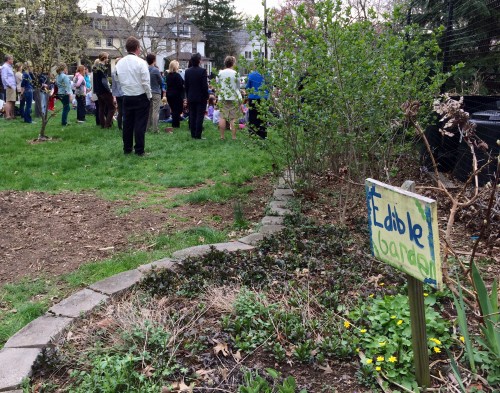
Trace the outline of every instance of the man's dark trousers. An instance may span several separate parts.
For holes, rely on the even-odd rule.
[[[206,103],[189,103],[189,119],[190,123],[189,124],[192,138],[201,139],[203,128],[203,124],[206,108]]]
[[[126,154],[131,153],[133,148],[134,148],[136,154],[140,155],[144,154],[145,142],[145,134],[148,120],[150,101],[145,94],[137,96],[123,96],[123,135],[124,153]],[[135,136],[135,146],[133,146],[134,138]]]

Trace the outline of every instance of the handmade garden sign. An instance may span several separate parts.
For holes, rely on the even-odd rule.
[[[365,183],[370,235],[370,241],[373,255],[378,259],[391,265],[417,279],[435,288],[440,288],[442,284],[442,278],[437,220],[437,206],[436,201],[409,191],[388,185],[373,179],[367,179]]]
[[[420,387],[430,387],[429,357],[427,351],[426,325],[423,295],[423,282],[435,288],[440,288],[442,284],[442,278],[437,218],[437,206],[436,201],[414,193],[415,185],[413,181],[406,181],[400,189],[372,179],[367,179],[365,183],[370,235],[370,241],[373,255],[378,259],[391,265],[407,274],[409,304],[416,380]]]

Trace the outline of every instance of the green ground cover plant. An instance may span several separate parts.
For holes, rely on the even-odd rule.
[[[327,378],[335,362],[349,363],[357,368],[358,389],[377,390],[382,377],[384,388],[396,392],[415,391],[408,303],[401,274],[369,257],[366,245],[353,241],[357,234],[345,227],[329,225],[318,226],[297,216],[288,218],[286,228],[282,233],[264,240],[255,252],[230,254],[214,250],[203,258],[189,258],[175,270],[155,270],[147,275],[136,292],[108,306],[74,328],[49,357],[54,363],[52,369],[44,369],[43,374],[54,373],[53,378],[35,377],[37,383],[57,384],[62,391],[110,391],[99,387],[123,384],[124,391],[135,392],[179,391],[183,389],[249,392],[296,392],[343,391]],[[456,323],[449,315],[453,302],[449,293],[427,290],[425,296],[429,356],[436,381],[447,371],[447,350],[465,367],[467,361],[456,356],[464,351],[464,339],[454,327]],[[272,370],[292,363],[302,378],[292,378],[285,372]],[[481,369],[481,378],[494,374],[494,360],[485,358],[486,366]],[[306,370],[326,370],[317,381]]]

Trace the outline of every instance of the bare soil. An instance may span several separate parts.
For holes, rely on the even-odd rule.
[[[169,233],[198,226],[208,226],[218,229],[229,228],[233,222],[233,203],[208,203],[193,205],[189,204],[173,208],[167,208],[156,205],[144,208],[134,207],[146,196],[140,196],[128,202],[111,202],[89,193],[73,193],[67,192],[56,194],[32,192],[2,191],[0,197],[0,285],[17,281],[25,276],[34,277],[42,275],[52,276],[73,271],[82,264],[107,258],[118,252],[133,248],[147,247],[147,244],[138,244],[136,239],[147,238],[147,234]],[[241,203],[245,219],[251,222],[260,220],[271,195],[273,186],[271,177],[255,178],[248,184],[253,189]],[[178,188],[165,191],[165,199],[170,199],[177,195],[191,193],[195,188]]]

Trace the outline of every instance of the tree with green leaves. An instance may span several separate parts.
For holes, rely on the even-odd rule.
[[[0,43],[0,52],[12,54],[17,61],[30,62],[36,75],[42,75],[50,76],[57,64],[62,62],[71,63],[77,61],[86,45],[87,38],[83,35],[83,28],[86,24],[86,16],[81,11],[78,5],[78,0],[67,0],[62,2],[57,0],[14,0],[9,2],[8,8],[4,8],[3,1],[0,10],[0,31],[2,31],[2,39]],[[46,111],[41,117],[42,122],[39,139],[45,139],[45,129],[51,115]],[[34,82],[37,89],[41,88],[38,76]]]
[[[185,7],[185,14],[205,35],[207,39],[205,49],[206,55],[212,59],[216,67],[222,67],[226,55],[237,55],[236,51],[236,47],[233,41],[231,32],[242,27],[242,17],[236,10],[234,4],[234,0],[183,0]]]
[[[267,114],[269,140],[266,145],[275,149],[274,157],[279,161],[277,167],[291,167],[303,185],[311,191],[317,189],[317,175],[327,173],[331,177],[344,180],[338,190],[339,209],[341,218],[357,203],[354,184],[363,184],[365,177],[374,177],[390,183],[394,176],[405,164],[405,155],[413,155],[412,134],[400,108],[406,102],[418,102],[429,111],[444,79],[438,59],[439,49],[435,35],[424,32],[417,26],[399,27],[392,17],[384,21],[382,15],[371,12],[362,20],[335,0],[286,0],[282,9],[272,11],[269,17],[269,27],[272,32],[273,57],[260,72],[271,80],[268,86],[273,98],[262,102],[262,112]],[[256,21],[254,32],[262,34],[261,24]]]

